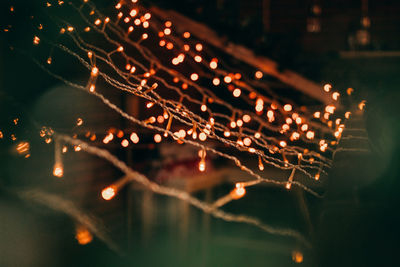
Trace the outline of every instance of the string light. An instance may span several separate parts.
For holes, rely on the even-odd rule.
[[[172,22],[167,21],[160,26],[156,24],[149,27],[150,12],[142,15],[143,8],[126,9],[121,7],[127,2],[120,2],[115,5],[116,10],[122,10],[118,14],[118,21],[144,27],[136,27],[135,34],[126,35],[134,30],[133,26],[128,25],[121,27],[117,22],[105,27],[110,20],[107,16],[102,23],[103,16],[92,10],[91,14],[100,18],[89,20],[99,27],[103,23],[102,31],[96,33],[106,38],[115,50],[108,52],[108,58],[93,54],[89,55],[90,63],[62,46],[58,47],[66,53],[78,58],[81,63],[88,68],[91,73],[86,89],[124,117],[141,126],[157,132],[154,136],[154,143],[162,142],[162,134],[180,143],[187,143],[197,147],[203,152],[198,165],[200,171],[205,171],[205,151],[212,151],[216,154],[234,161],[237,166],[259,180],[276,183],[289,189],[297,181],[293,181],[294,170],[287,183],[280,182],[262,177],[255,173],[234,155],[238,150],[247,153],[259,161],[258,167],[260,171],[264,170],[264,164],[284,169],[297,165],[296,169],[316,180],[307,169],[309,165],[302,166],[293,162],[290,156],[285,157],[285,153],[297,153],[303,149],[291,143],[305,136],[312,152],[325,151],[334,137],[339,137],[343,129],[332,125],[338,115],[333,116],[329,124],[328,120],[338,106],[330,105],[325,107],[323,119],[309,123],[314,118],[321,119],[321,111],[312,112],[306,108],[293,106],[278,97],[272,99],[257,90],[257,86],[264,75],[260,70],[255,71],[254,77],[249,78],[243,73],[227,72],[225,63],[215,58],[211,58],[201,43],[192,40],[189,32],[183,32],[184,43],[181,43],[172,27]],[[123,112],[109,100],[95,90],[95,83],[98,76],[114,88],[131,93],[145,100],[151,114],[148,119],[142,120]],[[200,79],[202,83],[207,79],[215,86],[229,90],[235,98],[239,98],[252,105],[251,110],[242,110],[216,95],[213,91],[195,82]],[[148,38],[161,38],[154,41],[160,51],[162,46],[171,51],[162,50],[172,55],[168,60],[173,64],[163,65],[150,46],[150,42],[139,42]],[[121,131],[107,134],[102,140],[105,145],[114,140],[114,134],[121,139],[121,146],[129,147],[129,140],[122,138],[126,135]],[[238,183],[227,199],[239,199],[245,195],[246,190],[242,183]],[[231,154],[213,148],[206,142],[207,138],[232,148],[236,151]],[[108,201],[113,198],[119,189],[115,184],[103,189],[101,196]],[[86,53],[84,40],[76,30],[70,38]],[[121,69],[110,55],[116,52],[120,52],[119,56],[125,58],[127,63],[123,63]],[[317,154],[312,154],[318,160],[329,166],[329,159]],[[134,50],[138,52],[138,58],[130,57],[123,46],[118,44],[123,44],[129,52]],[[196,73],[182,73],[175,66],[183,64],[181,68],[196,71]],[[138,135],[133,132],[129,138],[135,144],[140,142]],[[108,73],[109,66],[116,71],[117,79]],[[201,115],[195,113],[191,103],[196,103],[196,111],[200,105]],[[322,89],[330,93],[332,86],[328,84]],[[318,143],[319,136],[323,136],[329,141]],[[331,95],[334,100],[338,100],[339,93],[335,92]],[[153,81],[157,81],[164,90],[154,91],[159,85]],[[107,35],[111,27],[115,30],[114,35]],[[157,71],[171,77],[159,77]],[[66,31],[73,32],[73,26],[68,26]],[[172,95],[177,95],[182,99],[178,102]],[[89,135],[92,141],[96,139],[96,135]],[[75,144],[75,152],[82,148]],[[34,37],[34,44],[38,45],[40,41],[38,36],[37,44]],[[192,139],[186,138],[186,134],[191,135]],[[92,33],[100,29],[94,27]],[[345,119],[351,114],[346,112]],[[164,120],[169,120],[163,127]],[[202,143],[196,141],[198,132],[198,138]],[[225,84],[221,85],[221,78]]]
[[[246,194],[246,190],[241,183],[237,183],[234,190],[231,191],[230,195],[232,198],[232,199],[236,200],[241,198]]]
[[[54,143],[54,149],[55,159],[53,169],[53,174],[54,176],[59,178],[63,177],[64,173],[64,167],[62,161],[62,153],[61,144],[59,140],[57,138]]]
[[[90,243],[93,239],[93,237],[92,235],[87,228],[81,225],[76,227],[76,232],[75,237],[77,241],[80,245],[86,245]]]

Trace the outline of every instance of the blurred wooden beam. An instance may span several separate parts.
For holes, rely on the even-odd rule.
[[[173,10],[164,10],[157,7],[150,7],[153,14],[165,20],[171,20],[174,24],[175,29],[178,33],[182,33],[188,31],[197,38],[223,51],[237,59],[258,69],[265,73],[270,75],[280,80],[280,81],[325,104],[331,103],[332,101],[329,95],[325,93],[320,85],[292,71],[288,70],[280,71],[276,62],[266,57],[256,55],[249,49],[241,45],[234,44],[225,40],[214,31],[205,25],[195,21]]]

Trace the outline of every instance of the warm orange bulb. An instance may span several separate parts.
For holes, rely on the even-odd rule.
[[[299,263],[303,262],[303,254],[301,252],[297,251],[293,251],[292,254],[292,259],[295,263]]]
[[[245,123],[249,123],[251,120],[251,116],[246,114],[244,115],[243,116],[243,120]]]
[[[110,186],[102,190],[101,194],[104,200],[111,200],[114,196],[115,198],[116,193],[116,189],[115,186]]]
[[[243,139],[243,142],[245,146],[250,146],[252,141],[251,140],[249,137],[247,137]]]
[[[220,83],[220,79],[218,78],[214,78],[213,80],[213,84],[216,86],[218,86]]]
[[[121,142],[121,145],[124,147],[128,147],[129,145],[129,141],[127,139],[123,139]]]
[[[310,131],[309,130],[306,134],[307,139],[313,139],[315,135],[314,132]]]
[[[194,81],[198,80],[199,78],[198,74],[194,73],[192,74],[191,75],[191,79]]]
[[[129,14],[130,14],[131,17],[135,17],[137,14],[138,13],[136,9],[132,9]]]
[[[88,230],[87,228],[83,226],[78,226],[76,230],[76,234],[75,237],[79,244],[81,245],[85,245],[89,243],[93,240],[93,236],[92,235]]]
[[[292,110],[292,106],[289,104],[285,104],[287,105],[283,105],[285,106],[283,107],[286,112],[288,112]]]
[[[211,61],[210,64],[210,68],[212,69],[216,69],[218,65],[219,64],[215,61]]]
[[[162,140],[162,136],[159,134],[155,134],[154,136],[154,140],[156,143],[160,143]]]
[[[232,82],[232,78],[229,76],[225,76],[224,78],[224,82],[227,83],[231,83]]]
[[[165,30],[164,28],[164,34],[166,35],[170,35],[171,33],[171,29],[170,28],[166,28]]]
[[[257,71],[255,74],[255,76],[257,79],[261,79],[263,77],[263,73],[261,71]]]
[[[198,43],[197,45],[196,43],[195,49],[198,51],[202,51],[203,47],[202,44]]]
[[[33,40],[33,42],[36,46],[37,45],[40,43],[40,38],[36,36],[35,36]]]
[[[202,131],[199,135],[199,139],[202,141],[205,141],[207,139],[207,135],[203,132]]]
[[[203,158],[201,161],[200,159],[199,166],[199,171],[204,172],[206,168],[205,161]]]
[[[325,84],[323,88],[325,92],[329,92],[332,88],[332,85],[330,84]]]
[[[234,89],[233,94],[234,97],[239,97],[241,94],[241,90],[239,88],[235,88],[237,89]]]
[[[245,195],[246,191],[246,189],[241,184],[237,183],[236,186],[236,187],[233,191],[232,190],[230,194],[232,198],[232,199],[236,200],[241,198]]]

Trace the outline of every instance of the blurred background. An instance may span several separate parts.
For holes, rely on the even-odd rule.
[[[211,217],[181,202],[154,195],[136,185],[130,186],[113,201],[104,203],[98,193],[121,174],[104,162],[83,153],[66,154],[64,164],[69,166],[62,184],[51,175],[54,148],[43,144],[32,118],[44,125],[51,125],[56,129],[69,129],[75,125],[77,116],[86,114],[84,120],[92,129],[103,130],[111,126],[122,129],[131,127],[119,117],[85,94],[68,90],[46,74],[24,55],[14,51],[9,47],[32,42],[31,33],[8,36],[5,31],[9,26],[27,23],[10,13],[10,7],[19,8],[18,1],[4,0],[1,4],[0,81],[0,128],[2,135],[0,141],[0,266],[274,266],[397,266],[400,233],[399,194],[399,147],[400,55],[400,1],[392,0],[184,0],[179,1],[143,0],[142,4],[148,7],[156,6],[164,10],[174,10],[215,30],[223,39],[245,46],[257,54],[277,61],[281,70],[290,69],[321,85],[328,82],[339,88],[354,87],[358,96],[367,102],[363,118],[353,122],[353,128],[362,128],[365,141],[349,144],[369,149],[367,153],[337,153],[326,185],[324,199],[318,199],[301,193],[268,186],[251,188],[245,198],[223,207],[228,211],[256,216],[271,225],[296,229],[309,238],[313,248],[307,248],[292,239],[270,235],[248,225],[225,222]],[[197,153],[180,148],[183,156],[174,158],[176,147],[152,147],[150,137],[134,149],[124,150],[116,146],[111,149],[133,167],[161,181],[182,166],[193,166],[193,159],[183,155]],[[229,192],[232,184],[222,183],[209,188],[193,189],[191,193],[207,201]],[[103,239],[91,234],[83,225],[92,219],[82,217],[80,211],[91,214],[99,221],[96,229],[105,235]],[[17,143],[10,134],[15,134],[19,141],[30,140],[31,158],[14,152]],[[19,2],[25,15],[35,14],[42,1]],[[217,178],[229,174],[217,172],[227,163],[216,160],[207,175]],[[58,71],[65,71],[77,80],[82,79],[80,72],[65,63]],[[115,5],[116,1],[98,0],[96,4],[105,9]],[[110,93],[109,97],[117,104],[124,105],[126,98]],[[59,198],[74,200],[72,205],[56,205]],[[182,170],[189,176],[199,175]]]

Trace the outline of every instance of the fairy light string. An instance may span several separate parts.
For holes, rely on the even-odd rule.
[[[107,106],[129,121],[142,128],[154,131],[154,142],[158,144],[166,140],[193,146],[199,149],[198,169],[205,172],[208,153],[227,159],[250,176],[250,180],[237,183],[232,191],[211,204],[204,203],[185,192],[152,182],[143,175],[134,171],[107,151],[68,136],[58,134],[54,136],[55,156],[53,175],[61,178],[65,172],[62,160],[63,147],[60,141],[74,145],[75,151],[82,150],[106,159],[127,175],[103,190],[101,194],[104,199],[111,200],[123,186],[132,181],[139,182],[154,192],[183,200],[204,211],[224,220],[248,223],[256,226],[269,233],[290,236],[308,243],[297,231],[272,228],[255,218],[227,213],[219,209],[231,201],[242,198],[246,193],[246,188],[263,183],[273,184],[289,190],[294,185],[317,197],[323,196],[317,190],[321,177],[327,175],[336,152],[344,149],[337,147],[352,111],[344,109],[340,102],[341,96],[329,83],[320,89],[331,96],[332,103],[318,108],[297,106],[293,101],[280,96],[262,79],[264,75],[261,71],[252,69],[253,75],[237,70],[235,66],[216,56],[211,46],[193,38],[189,32],[178,35],[174,30],[172,22],[159,19],[135,1],[120,1],[115,4],[116,15],[106,16],[99,12],[91,1],[85,0],[78,5],[71,2],[66,2],[79,16],[85,26],[52,15],[60,34],[53,40],[39,34],[33,36],[32,45],[36,47],[47,44],[51,49],[45,65],[33,56],[33,61],[50,75],[70,86],[86,92],[99,99]],[[144,101],[143,106],[152,114],[146,118],[133,117],[100,92],[104,83],[113,89],[135,96]],[[70,56],[87,71],[87,83],[78,84],[50,69],[57,52]],[[291,172],[287,179],[268,178],[267,166]],[[140,136],[133,132],[129,137],[122,138],[121,146],[126,147],[140,142]],[[114,134],[109,132],[102,139],[105,145],[115,140]],[[229,92],[231,99],[220,95],[223,89]],[[250,158],[257,163],[254,169],[246,158]],[[360,102],[358,108],[362,111],[366,102]],[[349,98],[354,90],[349,88],[347,94]],[[89,33],[102,39],[90,38]],[[67,45],[62,41],[73,41]]]

